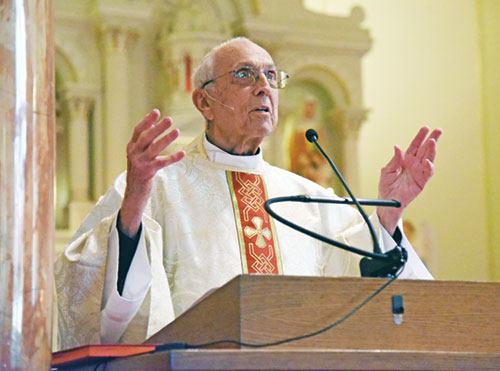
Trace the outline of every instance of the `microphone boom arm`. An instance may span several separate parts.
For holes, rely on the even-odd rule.
[[[266,210],[272,217],[293,229],[329,244],[360,255],[383,261],[389,261],[392,259],[385,254],[379,253],[373,253],[347,245],[302,227],[286,219],[279,215],[271,208],[270,204],[290,201],[293,202],[313,202],[339,204],[351,204],[355,202],[347,198],[332,199],[326,198],[316,198],[304,195],[300,195],[298,196],[291,196],[270,198],[265,202],[264,206]],[[393,207],[399,207],[394,205],[399,201],[389,200],[358,200],[358,202],[363,201],[365,205],[374,205],[379,202],[391,203]]]
[[[295,196],[277,197],[269,199],[271,205],[272,203],[285,202],[301,202],[306,203],[310,202],[317,203],[342,204],[351,205],[355,205],[355,201],[350,198],[344,197],[331,198],[325,197],[314,197],[307,195],[299,195]],[[357,198],[357,200],[360,205],[371,206],[392,207],[399,208],[402,204],[396,200],[367,199],[361,199]]]

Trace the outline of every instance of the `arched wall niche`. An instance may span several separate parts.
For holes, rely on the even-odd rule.
[[[98,86],[90,81],[88,77],[96,74],[91,71],[96,67],[91,63],[87,64],[81,63],[84,53],[82,43],[70,44],[67,40],[55,45],[56,115],[56,185],[55,204],[56,229],[74,229],[81,214],[90,209],[95,192],[94,188],[96,175],[95,166],[95,156],[100,152],[96,150],[95,139],[98,135],[96,131],[96,109],[99,99]],[[98,74],[91,80],[99,80]]]
[[[337,105],[344,107],[351,105],[351,94],[348,89],[343,77],[334,71],[322,65],[307,65],[301,66],[290,72],[292,73],[291,83],[295,80],[304,80],[313,81],[325,88],[334,99]]]
[[[341,172],[352,173],[350,167],[350,161],[346,161],[345,136],[345,129],[337,117],[337,112],[345,112],[351,105],[351,97],[345,83],[336,73],[321,65],[299,66],[291,75],[290,81],[287,87],[280,92],[280,105],[279,122],[275,134],[267,140],[265,146],[266,152],[271,152],[267,158],[271,163],[298,173],[328,187],[333,187],[337,194],[345,194],[339,181],[333,176],[333,172],[328,165],[327,161],[320,157],[313,144],[308,143],[304,134],[309,128],[314,128],[319,134],[319,142],[332,159]]]
[[[61,47],[56,44],[55,49],[55,61],[58,72],[57,78],[66,81],[76,82],[78,79],[78,72],[75,66],[73,61],[67,52]]]

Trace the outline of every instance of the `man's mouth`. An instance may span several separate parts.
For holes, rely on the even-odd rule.
[[[254,111],[259,112],[264,112],[269,113],[270,111],[271,110],[267,107],[259,107],[255,109],[254,110]]]

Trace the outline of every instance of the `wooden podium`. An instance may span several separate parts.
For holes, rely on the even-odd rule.
[[[108,363],[107,369],[242,369],[323,369],[500,369],[500,284],[450,281],[396,280],[354,315],[339,325],[317,336],[264,349],[235,349],[236,345],[227,344],[225,349],[180,350],[137,356]],[[244,276],[236,277],[195,305],[146,342],[158,344],[173,342],[196,344],[228,339],[252,343],[267,343],[314,332],[338,320],[350,312],[384,284],[385,279],[272,276]],[[403,323],[396,325],[392,311],[392,295],[402,295],[404,303]]]

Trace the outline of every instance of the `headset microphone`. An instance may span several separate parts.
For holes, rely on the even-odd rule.
[[[205,89],[205,92],[208,98],[209,98],[225,107],[234,111],[235,109],[235,108],[225,104],[217,99],[208,94],[208,93]]]

